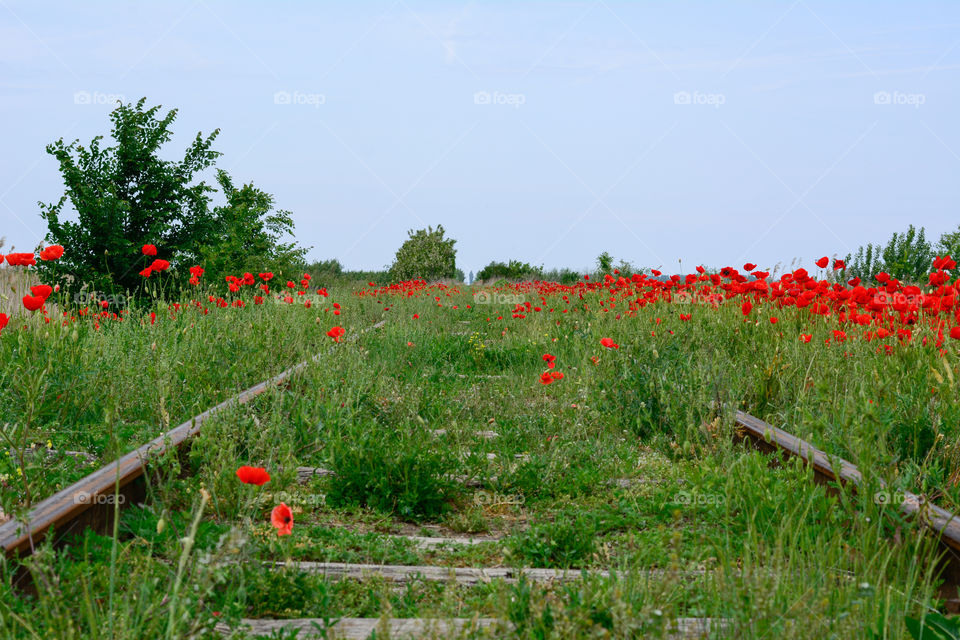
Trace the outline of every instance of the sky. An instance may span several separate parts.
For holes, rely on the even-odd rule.
[[[561,2],[222,2],[211,0],[148,2],[44,2],[0,0],[0,236],[23,251],[39,244],[46,230],[38,202],[56,202],[63,193],[62,180],[44,146],[60,138],[86,142],[109,131],[108,115],[119,100],[179,109],[166,155],[174,160],[197,134],[218,129],[219,168],[274,195],[278,207],[291,211],[309,259],[338,258],[347,269],[381,269],[390,263],[408,230],[441,224],[457,242],[457,265],[475,272],[492,260],[518,259],[548,267],[588,268],[603,250],[634,265],[686,272],[699,263],[715,267],[753,262],[764,268],[853,252],[860,244],[882,242],[911,224],[925,227],[931,239],[960,226],[960,3],[950,2]]]

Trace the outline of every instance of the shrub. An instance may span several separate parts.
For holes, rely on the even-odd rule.
[[[142,291],[141,271],[156,258],[168,261],[184,281],[190,276],[178,267],[203,263],[209,279],[237,270],[301,263],[305,250],[279,240],[294,231],[289,211],[273,211],[273,197],[249,184],[236,189],[226,172],[219,171],[216,178],[226,197],[226,205],[210,208],[210,194],[217,190],[196,177],[213,166],[220,153],[211,148],[219,129],[205,137],[199,132],[179,161],[161,158],[161,147],[170,140],[177,109],[160,116],[160,105],[146,108],[144,97],[135,104],[119,105],[111,114],[113,146],[101,147],[102,136],[96,136],[87,147],[76,140],[67,145],[62,138],[45,148],[58,161],[66,192],[55,204],[39,204],[48,226],[47,241],[69,247],[61,261],[37,264],[37,271],[46,283],[59,284],[70,294],[82,288],[114,295]],[[68,201],[76,211],[76,221],[62,219]],[[148,243],[158,248],[155,256],[143,256],[140,249]]]
[[[409,237],[398,250],[393,264],[390,269],[391,278],[396,281],[403,281],[416,279],[435,280],[443,278],[455,278],[458,274],[455,262],[456,250],[454,249],[455,239],[443,237],[445,232],[441,224],[435,231],[432,227],[408,232]]]
[[[160,105],[144,109],[145,98],[135,105],[120,105],[111,113],[113,146],[101,147],[102,136],[96,136],[88,146],[80,145],[78,140],[66,145],[62,138],[46,147],[47,152],[58,160],[66,192],[55,204],[41,204],[41,214],[48,224],[47,240],[70,248],[57,268],[72,274],[73,278],[59,283],[68,290],[84,283],[95,290],[119,293],[137,290],[141,282],[139,271],[149,264],[140,252],[144,243],[158,246],[157,258],[173,261],[177,255],[195,253],[201,244],[212,239],[216,227],[213,214],[208,207],[212,187],[194,178],[212,165],[220,154],[211,148],[219,129],[204,138],[199,132],[179,161],[160,159],[160,149],[172,136],[170,128],[178,112],[173,109],[161,118],[158,113]],[[77,221],[62,220],[61,215],[68,199],[77,213]],[[53,279],[54,265],[43,264],[37,269],[46,281]]]
[[[593,521],[583,516],[572,517],[566,514],[560,514],[554,522],[535,525],[525,532],[511,538],[507,547],[511,556],[522,559],[536,567],[545,567],[568,568],[586,563],[595,552],[596,528]]]
[[[926,240],[924,227],[917,229],[911,224],[906,232],[894,234],[885,246],[868,244],[859,248],[856,254],[847,254],[845,261],[847,266],[844,275],[849,278],[858,277],[865,281],[872,279],[877,273],[886,272],[892,277],[902,281],[915,283],[923,280],[930,270],[934,254],[931,244]]]
[[[516,260],[511,260],[507,263],[492,261],[479,272],[476,277],[478,280],[485,281],[495,279],[522,280],[537,279],[542,278],[543,272],[542,267],[535,267],[527,263]]]
[[[556,282],[565,285],[573,285],[580,281],[583,275],[582,272],[566,268],[562,268],[560,269],[553,269],[544,273],[542,276],[542,280]]]
[[[437,519],[448,510],[458,488],[448,477],[453,465],[448,453],[421,449],[415,441],[406,439],[400,434],[384,435],[382,427],[362,429],[352,437],[340,437],[331,444],[331,465],[335,475],[331,477],[326,503],[335,508],[352,507],[368,507],[414,521]]]
[[[235,187],[231,178],[225,171],[217,170],[217,180],[226,198],[226,204],[213,210],[216,235],[200,248],[198,260],[207,271],[206,276],[211,282],[222,282],[226,275],[237,275],[245,271],[267,271],[292,272],[302,267],[307,248],[299,247],[294,242],[284,243],[280,239],[294,235],[294,224],[290,212],[283,210],[273,211],[274,197],[249,183],[239,188]]]
[[[613,256],[608,253],[610,252],[603,251],[597,258],[596,262],[597,272],[601,274],[610,273],[613,269]]]
[[[936,247],[937,254],[941,256],[949,255],[955,258],[960,255],[960,227],[956,231],[950,232],[945,232],[941,237]]]

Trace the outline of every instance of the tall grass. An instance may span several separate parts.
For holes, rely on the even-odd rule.
[[[956,510],[960,496],[949,478],[959,437],[956,357],[915,342],[889,354],[864,341],[824,345],[833,325],[798,311],[758,307],[747,321],[736,307],[648,305],[631,316],[612,312],[530,313],[524,320],[510,318],[512,305],[476,305],[469,293],[437,288],[415,295],[358,296],[336,287],[328,300],[342,303],[342,316],[285,304],[166,316],[151,325],[147,310],[100,329],[29,322],[26,330],[0,337],[2,356],[17,364],[3,380],[5,418],[72,447],[82,444],[106,458],[250,383],[333,344],[324,331],[335,322],[353,332],[386,314],[386,328],[340,345],[285,384],[206,423],[183,458],[151,475],[149,508],[128,514],[113,539],[87,535],[64,550],[45,549],[24,564],[39,585],[35,598],[0,597],[0,631],[14,637],[107,637],[99,625],[112,618],[111,637],[157,637],[208,630],[216,619],[232,624],[244,616],[348,616],[507,617],[521,638],[662,635],[677,616],[724,618],[739,637],[909,637],[901,619],[936,608],[934,543],[918,524],[902,521],[894,506],[873,501],[878,486],[932,493],[941,504]],[[383,562],[385,558],[444,564],[474,563],[615,569],[615,575],[567,585],[495,584],[468,588],[418,583],[397,591],[372,582],[338,583],[292,570],[272,571],[260,564],[292,558]],[[798,463],[769,468],[770,459],[733,443],[730,413],[740,407],[859,464],[866,481],[860,493],[829,493]],[[504,533],[508,539],[497,549],[425,553],[356,532],[405,530],[424,524]],[[281,499],[295,508],[294,536],[279,539],[268,525],[269,511]],[[268,467],[273,480],[261,489],[239,484],[234,473],[240,463]],[[28,469],[39,495],[71,477],[70,469]],[[137,599],[109,598],[111,572],[138,584]],[[333,468],[337,476],[297,485],[296,466]],[[543,386],[544,353],[552,354],[565,378]],[[3,497],[16,507],[24,500],[12,482]],[[3,567],[7,590],[18,564]],[[816,335],[809,345],[796,340],[801,331]],[[625,489],[609,481],[624,478],[638,481]],[[496,430],[496,440],[477,436],[479,429]],[[604,337],[613,338],[619,349],[601,347]],[[467,476],[476,490],[450,479]]]

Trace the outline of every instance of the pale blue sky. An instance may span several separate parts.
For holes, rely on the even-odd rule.
[[[769,268],[779,261],[846,253],[862,243],[883,240],[909,223],[925,226],[933,237],[960,224],[960,109],[960,2],[712,2],[428,3],[405,0],[343,3],[291,2],[41,2],[0,0],[0,234],[21,249],[30,249],[46,231],[35,202],[56,200],[63,192],[55,164],[43,146],[60,137],[84,141],[107,130],[111,94],[180,109],[173,149],[179,151],[198,132],[221,128],[219,167],[274,194],[280,207],[293,211],[300,239],[316,258],[338,257],[348,268],[379,268],[390,262],[407,229],[442,223],[458,241],[458,266],[475,271],[491,260],[517,258],[553,266],[587,267],[602,250],[642,266],[738,265],[748,260]]]

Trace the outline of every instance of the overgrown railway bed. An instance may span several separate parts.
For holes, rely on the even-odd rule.
[[[621,322],[649,322],[650,330],[623,332],[610,310],[588,315],[586,302],[562,317],[515,309],[513,322],[457,299],[458,290],[366,292],[341,308],[366,320],[324,332],[334,343],[315,356],[214,406],[43,499],[0,526],[5,582],[15,592],[1,602],[0,630],[16,637],[83,636],[99,625],[129,624],[140,636],[241,637],[252,635],[404,636],[623,637],[848,637],[868,628],[878,637],[908,638],[903,618],[957,609],[958,526],[950,512],[896,486],[919,486],[918,475],[937,468],[873,466],[863,455],[867,421],[824,428],[822,424],[856,412],[849,385],[867,378],[864,413],[876,424],[875,406],[890,402],[873,390],[889,387],[897,374],[884,353],[817,352],[785,336],[785,322],[752,322],[737,308],[717,308],[698,325],[688,312],[670,319],[657,310]],[[733,397],[772,421],[819,413],[824,418],[781,429],[739,410]],[[65,442],[58,447],[79,465],[108,456]],[[832,412],[826,390],[846,390],[844,411]],[[30,458],[35,472],[66,458],[53,454]],[[945,507],[957,502],[947,490],[934,498]],[[262,309],[263,321],[294,308]],[[132,328],[130,332],[151,355],[155,348]],[[170,335],[182,336],[193,327],[186,319]],[[788,433],[795,428],[825,450]],[[828,355],[833,366],[810,375]],[[865,465],[859,469],[829,450]]]
[[[262,393],[285,382],[310,362],[304,362],[231,398],[189,420],[164,436],[105,466],[75,484],[36,505],[25,518],[0,524],[0,543],[8,557],[24,559],[52,530],[56,547],[87,529],[109,534],[117,507],[137,504],[145,499],[144,483],[151,461],[166,452],[184,449],[201,430],[205,422],[227,408],[246,404]],[[292,561],[272,567],[322,575],[329,580],[369,580],[399,586],[412,582],[432,582],[463,586],[485,585],[492,582],[561,584],[584,579],[607,578],[619,569],[568,569],[410,565]],[[380,618],[307,618],[293,619],[243,618],[239,627],[219,623],[215,631],[226,637],[283,633],[302,635],[323,634],[339,638],[363,638],[386,632],[391,637],[418,637],[481,634],[507,634],[515,631],[515,625],[506,619],[475,617],[442,619]],[[734,415],[735,436],[773,457],[773,467],[787,457],[797,457],[813,469],[815,481],[836,490],[860,487],[864,478],[852,463],[828,455],[807,442],[739,410]],[[960,547],[960,525],[952,514],[908,493],[899,508],[905,516],[920,520],[937,538],[944,550],[941,560],[944,582],[941,588],[947,610],[956,611],[957,570]],[[738,633],[732,621],[719,617],[680,617],[667,618],[659,626],[641,625],[637,628],[671,638],[727,637]],[[461,535],[444,537],[396,535],[419,549],[451,548],[502,544],[503,537]],[[706,571],[653,570],[641,573],[645,581],[692,582],[705,578]],[[335,474],[319,467],[298,467],[297,482],[303,484]],[[620,478],[607,483],[622,488],[645,484],[650,478]],[[497,432],[485,431],[477,433],[482,439],[495,439]],[[469,485],[469,478],[457,478]],[[29,584],[20,584],[28,592]]]

